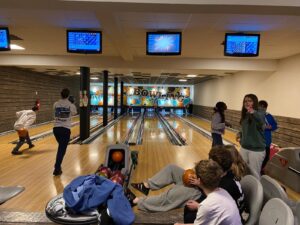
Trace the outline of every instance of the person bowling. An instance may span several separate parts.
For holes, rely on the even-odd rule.
[[[26,140],[26,142],[29,146],[29,148],[30,148],[34,147],[29,136],[28,128],[31,125],[35,122],[36,118],[36,113],[39,109],[39,107],[35,105],[31,110],[24,110],[16,112],[17,120],[14,125],[14,128],[17,132],[19,137],[19,141],[11,153],[14,155],[19,155],[23,153],[19,151],[19,150]]]
[[[58,148],[56,157],[56,161],[54,167],[53,175],[58,176],[62,174],[61,166],[70,138],[71,132],[70,127],[71,129],[71,116],[76,115],[77,113],[76,107],[73,103],[72,104],[68,98],[70,93],[69,89],[66,88],[61,91],[61,98],[59,101],[55,102],[53,108],[54,108],[55,118],[54,126],[53,131],[55,137],[58,143]]]

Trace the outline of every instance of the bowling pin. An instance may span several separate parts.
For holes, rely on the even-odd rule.
[[[88,101],[87,92],[85,89],[83,92],[83,106],[86,107],[88,106]]]
[[[85,106],[83,104],[83,99],[82,92],[81,90],[79,95],[80,101],[80,107],[81,107]]]

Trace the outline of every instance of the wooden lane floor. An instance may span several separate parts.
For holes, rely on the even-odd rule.
[[[42,125],[37,124],[36,126],[29,128],[29,132],[30,136],[32,136],[40,134],[48,131],[53,129],[53,122],[48,122],[50,123],[40,124]],[[10,133],[0,136],[0,144],[6,144],[18,139],[18,136],[16,132],[10,132]],[[91,127],[96,125],[100,123],[102,123],[102,119],[103,117],[99,115],[92,115],[90,119],[90,125]],[[79,116],[76,116],[72,118],[72,122],[79,122]],[[79,124],[78,124],[73,127],[79,127]]]
[[[186,131],[186,137],[190,137],[188,140],[189,144],[186,146],[178,146],[172,145],[163,130],[162,126],[157,117],[154,118],[146,118],[142,145],[131,146],[131,150],[139,150],[139,158],[137,168],[133,173],[132,182],[140,182],[148,179],[168,164],[175,164],[185,169],[193,168],[196,162],[202,159],[206,159],[212,143],[207,138],[196,132],[191,128],[184,125],[179,121],[178,126]],[[164,189],[150,192],[149,196],[158,194],[169,188],[167,187]],[[143,196],[138,191],[132,190],[138,196]]]
[[[211,130],[211,123],[209,121],[202,119],[198,117],[191,116],[185,117],[183,117],[189,120],[191,122],[210,132]],[[236,141],[236,132],[232,131],[233,130],[226,129],[225,132],[224,136],[223,134],[223,139],[229,141],[233,143],[237,146],[240,146],[239,142]]]
[[[61,177],[53,177],[52,175],[57,149],[57,144],[53,135],[40,140],[38,145],[35,148],[25,152],[19,156],[12,156],[10,151],[3,151],[0,155],[0,182],[2,186],[11,186],[20,185],[26,188],[24,192],[0,206],[0,211],[10,211],[43,212],[46,204],[50,199],[63,191],[64,187],[68,184],[75,178],[79,176],[94,173],[100,164],[104,162],[105,156],[105,152],[107,144],[116,143],[118,136],[114,134],[120,129],[124,129],[119,132],[121,136],[126,133],[127,125],[131,120],[130,118],[124,118],[111,128],[103,136],[100,136],[101,142],[95,143],[88,145],[69,145],[62,165],[63,173]]]
[[[15,144],[11,144],[10,142],[17,140],[18,140],[18,136],[16,132],[14,132],[1,136],[0,139],[0,145],[3,144],[10,144],[4,146],[8,146],[4,149],[6,150],[10,150],[10,151],[14,148]],[[47,123],[49,124],[44,124],[40,126],[34,127],[29,129],[29,132],[30,136],[41,134],[48,131],[52,131],[53,127],[53,123]],[[91,126],[93,126],[96,124],[102,123],[102,116],[93,116],[90,121]],[[71,127],[71,139],[79,135],[79,124],[75,125],[76,126]],[[27,149],[28,145],[26,143],[19,149],[22,151]],[[72,120],[73,123],[79,121],[79,117],[74,117]],[[38,140],[32,143],[35,145],[39,145],[37,144],[41,141],[40,140]]]

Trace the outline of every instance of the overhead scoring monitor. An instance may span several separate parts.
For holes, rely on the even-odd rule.
[[[147,32],[146,37],[146,54],[149,55],[180,55],[181,53],[181,32]]]
[[[67,51],[71,53],[83,53],[87,54],[92,53],[102,53],[102,35],[101,31],[97,31],[79,30],[67,30]]]
[[[259,55],[260,34],[250,34],[230,33],[226,33],[225,36],[224,51],[224,55],[226,56],[247,57],[255,57]]]
[[[8,28],[4,27],[6,28],[0,28],[0,51],[9,51],[10,49],[10,41],[9,32]]]

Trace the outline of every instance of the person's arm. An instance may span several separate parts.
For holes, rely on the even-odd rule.
[[[73,104],[71,104],[70,111],[71,109],[71,114],[72,116],[77,114],[77,110],[75,105]]]
[[[267,130],[274,131],[278,128],[277,125],[277,123],[273,116],[270,114],[268,114],[266,118],[267,118],[268,124],[266,127]]]

